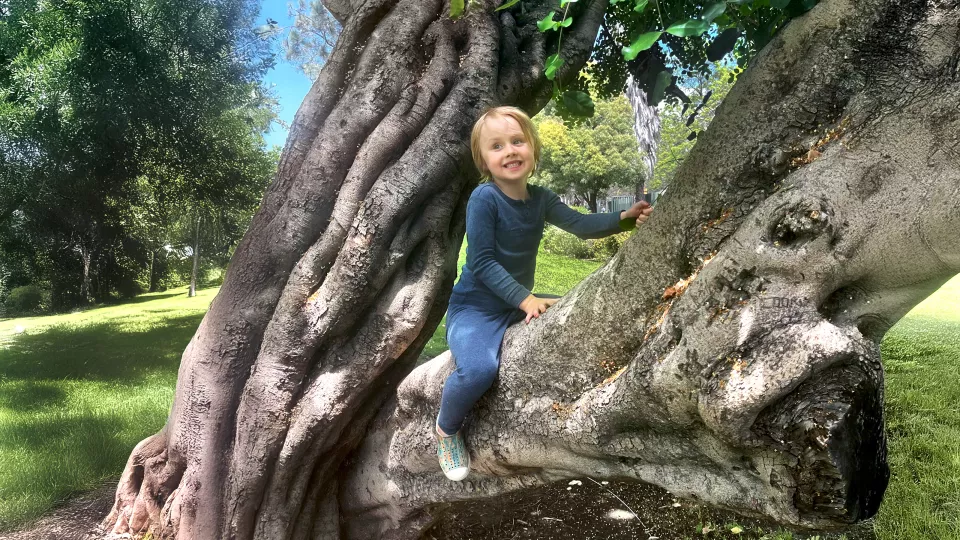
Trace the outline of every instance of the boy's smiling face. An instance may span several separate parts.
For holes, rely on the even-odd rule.
[[[481,128],[479,136],[481,154],[487,170],[493,179],[510,184],[524,183],[534,169],[533,151],[519,124],[514,118],[507,116],[498,116],[486,119]]]

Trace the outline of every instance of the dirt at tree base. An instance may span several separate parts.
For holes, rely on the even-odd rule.
[[[783,529],[770,524],[748,519],[674,497],[668,492],[653,485],[622,481],[611,481],[604,486],[584,477],[575,483],[563,482],[515,492],[494,500],[456,504],[422,535],[423,540],[635,540],[726,539],[758,539]],[[93,491],[72,499],[22,530],[0,533],[0,540],[102,540],[107,536],[98,527],[113,505],[116,482],[112,481]],[[847,540],[876,540],[871,522],[864,522],[844,533]],[[818,536],[821,540],[840,539],[840,534],[793,533],[796,540]],[[742,528],[741,534],[730,532],[733,527]]]
[[[456,504],[422,535],[423,540],[645,540],[789,538],[775,533],[785,531],[782,527],[718,510],[687,500],[678,499],[667,491],[653,485],[626,481],[611,481],[605,484],[587,478],[514,492],[494,500]],[[818,537],[823,540],[844,538],[848,540],[876,540],[871,521],[865,521],[842,533],[806,532],[792,532],[794,540]]]
[[[0,540],[98,540],[105,535],[99,529],[99,524],[106,517],[113,505],[117,482],[115,478],[96,489],[67,501],[39,519],[16,531],[0,532]]]

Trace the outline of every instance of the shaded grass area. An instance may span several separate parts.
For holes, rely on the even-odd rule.
[[[0,324],[0,530],[7,530],[36,518],[70,495],[99,486],[105,479],[118,476],[135,444],[163,427],[172,399],[180,357],[217,290],[208,288],[189,300],[185,294],[159,293],[141,296],[132,302],[63,315],[2,320]]]

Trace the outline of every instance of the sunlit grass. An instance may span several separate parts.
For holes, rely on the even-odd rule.
[[[115,478],[121,471],[134,444],[163,427],[172,399],[180,356],[217,290],[208,288],[189,300],[184,293],[160,293],[145,295],[130,303],[63,315],[2,320],[0,324],[0,531],[34,519],[71,494],[94,488],[107,478]]]
[[[917,306],[888,333],[882,343],[881,351],[886,373],[886,420],[889,439],[889,461],[892,473],[891,483],[876,522],[878,537],[885,539],[960,539],[960,275]]]

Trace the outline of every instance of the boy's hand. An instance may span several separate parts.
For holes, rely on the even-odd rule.
[[[547,298],[540,298],[531,294],[521,302],[519,308],[526,313],[525,323],[528,324],[532,318],[539,318],[540,314],[545,312],[550,307],[556,303],[559,299]]]
[[[644,223],[649,217],[653,210],[652,206],[645,201],[640,201],[631,206],[632,207],[620,213],[620,219],[634,218],[638,227]]]

